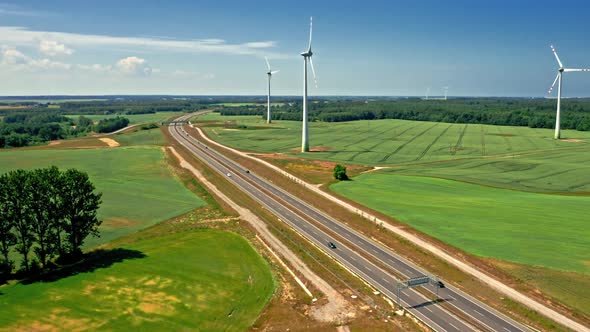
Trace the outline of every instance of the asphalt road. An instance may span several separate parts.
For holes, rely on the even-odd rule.
[[[399,277],[403,279],[427,275],[428,273],[397,255],[389,249],[375,242],[322,212],[314,208],[262,178],[246,170],[241,166],[186,133],[181,127],[172,125],[169,129],[173,137],[192,153],[249,195],[316,246],[392,300],[397,301],[397,284]],[[400,299],[405,308],[436,331],[468,331],[476,329],[496,331],[529,331],[529,329],[460,291],[450,287],[439,290],[439,300],[434,295],[436,289],[432,286],[426,288],[432,293],[427,297],[413,289],[403,290],[400,294]],[[443,301],[451,307],[451,311],[438,305]],[[336,243],[336,248],[329,248],[328,242]],[[470,316],[469,321],[462,318]]]

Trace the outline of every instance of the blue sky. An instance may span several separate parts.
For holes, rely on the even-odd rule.
[[[429,87],[432,95],[440,94],[444,86],[449,86],[450,95],[471,96],[544,96],[556,74],[557,66],[549,47],[554,42],[565,67],[590,67],[590,21],[587,17],[590,3],[582,1],[347,1],[210,1],[107,1],[6,1],[0,0],[0,95],[105,94],[228,94],[265,95],[266,83],[264,56],[268,55],[274,68],[282,70],[273,79],[273,94],[297,95],[301,93],[302,57],[298,55],[307,45],[309,16],[314,15],[314,60],[320,85],[310,88],[310,95],[423,95]],[[590,96],[590,73],[568,73],[564,80],[564,96]]]

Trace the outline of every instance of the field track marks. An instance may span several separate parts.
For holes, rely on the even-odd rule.
[[[462,145],[463,138],[467,129],[468,125],[466,124],[465,124],[459,135],[458,139],[453,149],[452,150],[451,154],[453,155],[457,154],[455,153],[460,150]]]
[[[483,125],[480,125],[481,131],[481,146],[482,144],[481,155],[484,156],[486,155],[486,153],[485,138],[486,132]]]
[[[386,128],[385,130],[379,132],[374,135],[367,135],[359,140],[355,142],[350,144],[350,146],[354,146],[360,144],[360,143],[365,141],[379,136],[391,131],[400,126],[405,125],[403,124],[399,124],[401,125],[394,126],[390,128]]]
[[[497,129],[504,141],[508,147],[508,151],[512,151],[513,149],[512,145],[508,136],[504,134],[504,133],[501,126],[497,126]]]
[[[446,128],[429,144],[421,153],[415,160],[416,161],[418,161],[422,159],[428,152],[435,143],[452,127],[452,124],[451,124]]]
[[[379,141],[375,144],[369,147],[364,151],[360,151],[358,152],[349,159],[348,160],[348,161],[352,161],[360,155],[369,152],[371,152],[371,150],[380,145],[384,143],[383,139]],[[415,125],[410,127],[402,131],[396,135],[391,138],[402,136],[400,135],[402,135],[408,131],[418,126],[418,124]],[[399,126],[395,127],[398,128]]]
[[[401,145],[395,150],[391,153],[383,157],[379,162],[383,162],[390,158],[390,157],[394,155],[410,143],[420,137],[431,129],[435,127],[441,123],[435,123],[434,125],[429,127],[420,133],[412,137],[412,138]]]

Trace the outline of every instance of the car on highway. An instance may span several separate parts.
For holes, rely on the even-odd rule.
[[[328,246],[333,249],[336,249],[336,245],[332,242],[328,242]]]
[[[248,170],[244,171],[247,173],[250,173],[250,171]]]
[[[231,173],[227,173],[227,176],[230,177],[231,177]]]
[[[443,282],[439,281],[437,283],[437,287],[442,288],[446,288],[445,284]]]

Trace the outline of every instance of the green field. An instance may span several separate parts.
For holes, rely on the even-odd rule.
[[[355,164],[378,165],[393,165],[465,158],[477,158],[504,155],[515,155],[530,151],[549,151],[561,148],[590,148],[590,132],[564,130],[562,137],[581,140],[582,142],[553,141],[553,131],[549,129],[534,129],[526,127],[493,126],[489,125],[436,123],[400,120],[377,120],[330,123],[320,122],[310,122],[310,147],[322,147],[326,151],[304,154],[296,153],[301,143],[301,123],[296,121],[275,121],[269,126],[260,116],[220,116],[217,112],[198,117],[198,121],[210,121],[210,126],[203,128],[209,136],[221,143],[246,151],[272,152],[289,153],[303,157]],[[247,126],[242,129],[238,127],[224,128],[224,121],[234,121],[238,125]]]
[[[391,216],[445,242],[480,256],[497,258],[508,261],[590,274],[590,230],[587,226],[590,196],[574,196],[552,195],[493,188],[441,179],[411,176],[395,176],[387,174],[363,174],[349,181],[332,184],[331,189],[364,205]]]
[[[72,331],[91,330],[186,331],[190,330],[213,331],[243,331],[252,325],[272,295],[275,287],[274,280],[268,265],[245,240],[236,234],[217,230],[193,230],[129,243],[117,248],[97,261],[95,271],[77,273],[53,282],[39,282],[27,285],[17,284],[2,287],[0,298],[0,331]]]
[[[88,238],[87,247],[106,242],[118,237],[192,210],[206,204],[188,190],[171,173],[164,160],[164,153],[159,146],[134,146],[109,149],[23,150],[8,150],[0,152],[0,173],[19,168],[29,169],[55,165],[61,168],[75,168],[87,172],[98,191],[103,193],[103,202],[99,211],[99,218],[104,221],[101,227],[101,238]],[[135,136],[131,136],[130,141],[137,141]],[[139,136],[148,134],[139,131]]]
[[[129,124],[131,125],[143,123],[155,123],[164,121],[170,118],[179,116],[185,113],[173,112],[158,112],[149,114],[119,115],[115,114],[103,115],[91,115],[81,114],[85,117],[91,119],[96,122],[106,118],[112,118],[117,116],[121,116],[129,119]],[[69,118],[76,119],[81,115],[66,115]]]

